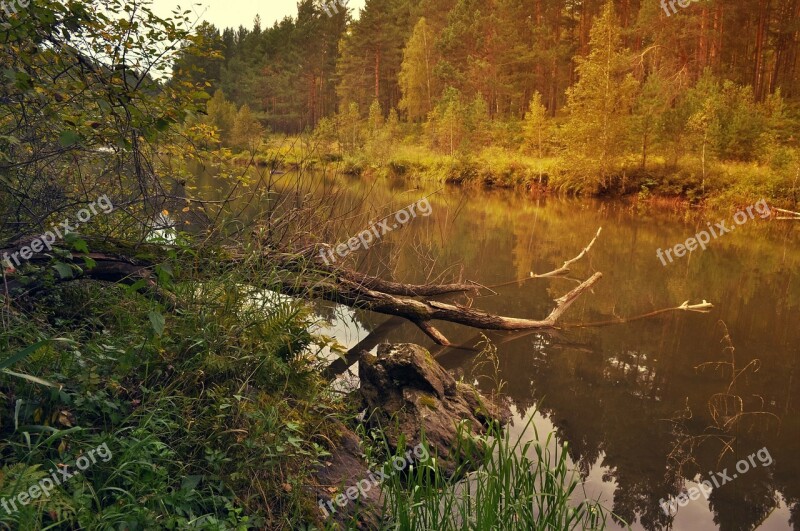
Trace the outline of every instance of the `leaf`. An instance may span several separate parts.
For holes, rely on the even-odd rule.
[[[194,491],[200,483],[203,477],[204,476],[198,475],[189,475],[182,480],[181,486],[181,490]]]
[[[68,264],[61,262],[56,262],[53,266],[59,274],[61,279],[72,278],[73,276],[73,272],[72,267]]]
[[[68,130],[64,130],[59,137],[59,141],[62,147],[69,147],[73,145],[78,143],[81,139],[80,135],[74,131]]]
[[[140,279],[135,282],[126,288],[128,291],[128,293],[132,293],[137,291],[147,286],[147,281],[144,279]]]
[[[0,369],[5,369],[15,364],[31,354],[35,352],[44,345],[49,344],[50,340],[43,340],[31,345],[20,351],[14,354],[10,357],[0,362]]]
[[[96,261],[88,256],[84,256],[86,257],[83,257],[85,265],[87,269],[92,269],[97,266],[96,265]]]
[[[8,369],[4,369],[0,372],[19,378],[29,381],[29,382],[53,388],[61,389],[61,386],[40,378],[33,376],[25,374],[12,371]]]
[[[157,335],[162,335],[165,327],[165,319],[163,315],[156,311],[152,311],[148,313],[148,317],[154,330]]]
[[[168,129],[170,124],[170,121],[164,118],[159,118],[156,122],[156,128],[157,130],[162,132]]]
[[[77,251],[85,253],[89,252],[88,244],[85,240],[78,238],[71,242],[72,247]]]

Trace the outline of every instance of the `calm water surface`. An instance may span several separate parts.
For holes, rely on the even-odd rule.
[[[478,297],[457,296],[443,299],[514,317],[544,318],[553,307],[553,301],[599,270],[605,277],[567,312],[564,324],[604,322],[706,300],[715,306],[709,313],[673,312],[653,318],[600,327],[567,327],[551,333],[486,333],[497,348],[498,366],[479,362],[475,350],[437,347],[412,324],[388,322],[385,316],[341,308],[330,314],[334,333],[348,349],[363,340],[419,343],[431,349],[444,366],[490,393],[500,380],[516,414],[515,433],[533,414],[540,438],[553,431],[568,444],[570,458],[585,483],[585,495],[599,500],[634,529],[722,530],[800,530],[800,276],[800,223],[755,219],[712,242],[706,251],[698,251],[663,267],[655,251],[671,247],[705,228],[708,221],[731,220],[732,213],[643,208],[616,202],[530,198],[514,192],[446,188],[430,196],[433,214],[416,218],[369,250],[352,253],[348,263],[366,271],[412,283],[462,277],[489,287],[553,270],[580,252],[602,226],[603,232],[588,256],[574,265],[568,277],[515,282]],[[337,234],[324,235],[331,244],[347,240],[373,220],[403,207],[436,190],[398,181],[337,180],[326,192],[338,197],[333,209],[351,221]],[[658,501],[680,494],[718,471],[734,475],[737,461],[764,447],[773,461],[766,467],[756,458],[750,470],[666,517]],[[455,344],[475,347],[483,338],[473,329],[440,323],[439,329]]]

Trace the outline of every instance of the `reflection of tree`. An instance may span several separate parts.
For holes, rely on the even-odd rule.
[[[631,323],[625,335],[602,336],[597,330],[582,331],[584,341],[576,341],[574,334],[532,334],[500,345],[500,371],[508,392],[522,412],[533,403],[555,425],[559,439],[569,442],[570,457],[584,476],[596,465],[609,468],[606,480],[616,480],[613,511],[626,521],[638,521],[647,529],[662,529],[671,523],[657,502],[681,493],[682,478],[718,469],[720,447],[696,445],[686,466],[671,457],[676,445],[690,433],[703,435],[703,427],[726,424],[739,437],[737,447],[759,448],[753,440],[760,437],[748,421],[775,417],[755,414],[752,405],[762,405],[762,398],[745,400],[737,422],[729,422],[731,418],[717,404],[709,413],[696,416],[686,415],[684,421],[693,432],[674,431],[681,423],[666,424],[663,419],[670,417],[678,398],[683,396],[684,409],[691,403],[708,404],[710,398],[729,391],[747,394],[731,385],[731,369],[726,370],[722,390],[714,379],[703,378],[709,385],[697,385],[686,372],[691,368],[657,353],[669,347],[671,338],[683,334],[681,318],[669,318],[662,336],[664,344],[649,344],[633,338],[647,337],[641,329],[653,327],[653,323]],[[738,520],[753,523],[765,517],[773,507],[769,478],[758,479],[763,470],[751,471],[739,488],[715,491],[711,509],[721,513],[725,527]],[[749,381],[754,365],[750,364],[747,374],[741,373],[742,368],[735,366],[740,386]],[[614,346],[607,355],[598,340],[601,336]],[[683,390],[695,391],[695,396],[689,401]],[[686,357],[696,359],[698,355],[690,351]],[[501,335],[492,339],[502,343]]]
[[[591,322],[638,314],[693,297],[704,297],[715,304],[714,317],[670,315],[654,320],[592,330],[573,329],[524,335],[506,342],[504,333],[487,334],[498,347],[500,377],[519,412],[537,406],[556,425],[559,437],[569,442],[570,456],[584,475],[594,466],[608,466],[609,479],[617,482],[613,508],[627,519],[637,518],[646,529],[660,529],[671,523],[658,506],[658,500],[681,493],[682,477],[718,470],[720,447],[707,444],[692,449],[693,461],[682,468],[668,456],[681,436],[704,434],[708,426],[724,426],[738,412],[768,411],[782,416],[781,433],[760,433],[766,415],[746,415],[728,424],[741,454],[767,445],[778,465],[758,470],[712,494],[712,507],[722,528],[737,529],[733,521],[756,523],[768,511],[770,485],[781,492],[792,507],[796,529],[800,529],[800,458],[800,420],[796,414],[800,397],[800,375],[797,370],[800,327],[793,325],[800,310],[799,250],[795,237],[768,228],[744,226],[704,252],[663,269],[653,251],[705,228],[705,221],[691,213],[682,221],[667,219],[654,209],[640,209],[635,218],[614,204],[569,202],[549,197],[539,205],[501,191],[486,194],[476,189],[461,189],[456,193],[467,201],[452,201],[444,194],[433,196],[434,216],[409,223],[407,228],[420,236],[409,241],[402,231],[371,249],[365,271],[394,271],[399,281],[424,282],[430,274],[448,274],[443,265],[464,264],[463,276],[493,286],[530,271],[547,271],[592,238],[597,226],[605,226],[602,243],[591,252],[591,268],[610,273],[588,298],[570,311],[569,321]],[[487,311],[507,315],[544,315],[550,308],[550,295],[563,293],[565,280],[508,286],[476,302]],[[762,360],[758,372],[748,368],[730,394],[742,396],[742,407],[717,405],[717,415],[708,410],[709,398],[728,389],[732,368],[693,370],[704,362],[719,362],[719,337],[713,324],[718,318],[729,322],[731,335],[737,338],[737,372],[753,359]],[[451,349],[436,359],[448,368],[469,374],[476,351]],[[412,245],[405,252],[395,243],[421,240],[437,243],[422,263]],[[406,325],[389,335],[389,341],[426,341],[415,328]],[[674,424],[665,421],[689,405],[692,416],[682,420],[689,432],[672,432]],[[470,343],[471,333],[457,326],[444,330],[456,342]],[[363,180],[346,181],[360,197],[372,184]],[[390,200],[381,187],[375,187],[376,205]],[[491,382],[481,377],[481,389],[490,393]],[[488,366],[477,374],[491,374]]]
[[[747,483],[746,488],[734,488],[730,485],[722,489],[715,489],[709,499],[711,507],[715,514],[714,521],[719,527],[721,531],[748,531],[756,529],[774,510],[778,506],[774,487],[769,477],[768,469],[759,467],[748,471],[746,475],[741,476],[734,481]],[[735,466],[736,460],[730,459],[731,466]]]

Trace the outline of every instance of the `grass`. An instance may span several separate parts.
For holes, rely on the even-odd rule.
[[[219,271],[210,282],[192,282],[193,257],[177,256],[160,267],[159,282],[177,295],[178,308],[173,312],[123,286],[84,281],[54,284],[37,295],[18,299],[14,307],[3,307],[0,352],[0,499],[13,499],[62,463],[71,464],[88,451],[105,443],[114,456],[107,462],[99,461],[46,496],[10,512],[0,508],[0,529],[295,529],[297,522],[308,521],[315,505],[302,492],[310,467],[327,456],[326,439],[331,434],[330,419],[345,416],[341,402],[324,398],[316,356],[327,340],[307,332],[317,319],[304,302],[270,298],[247,282],[268,281],[270,273],[260,264],[245,264]],[[47,273],[28,265],[23,274],[33,278]],[[183,280],[173,283],[166,272],[184,270]]]
[[[800,198],[800,164],[797,153],[787,148],[776,150],[770,160],[750,163],[709,159],[704,167],[697,155],[684,155],[674,163],[668,163],[662,155],[650,154],[646,170],[641,168],[639,155],[632,154],[624,158],[606,186],[598,190],[593,167],[575,168],[574,163],[555,151],[540,159],[512,146],[498,144],[452,155],[438,152],[424,145],[424,138],[411,135],[395,142],[368,143],[356,151],[342,154],[335,143],[316,145],[320,163],[332,159],[341,173],[371,177],[405,177],[420,181],[543,191],[567,195],[580,194],[629,195],[645,200],[651,198],[678,198],[695,203],[706,203],[714,207],[749,204],[763,198],[772,199],[777,207],[794,208]],[[337,156],[324,155],[329,151]]]
[[[609,513],[597,502],[585,500],[585,495],[580,495],[580,478],[569,467],[567,444],[556,441],[552,433],[541,442],[535,429],[533,440],[513,439],[510,432],[492,426],[484,437],[472,438],[462,426],[456,447],[471,457],[460,464],[455,475],[448,480],[437,468],[435,456],[409,467],[405,475],[392,475],[383,486],[386,497],[384,512],[393,521],[392,530],[419,531],[434,529],[438,531],[475,530],[547,530],[604,529]],[[534,419],[532,415],[521,433],[528,433]],[[405,449],[400,448],[395,456],[402,456]]]

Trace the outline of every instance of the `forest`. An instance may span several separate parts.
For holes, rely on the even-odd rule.
[[[0,530],[496,530],[786,530],[800,528],[799,328],[800,296],[800,0],[368,0],[356,10],[343,0],[299,0],[291,14],[230,29],[165,0],[4,0],[0,13]],[[208,0],[231,11],[235,2]]]
[[[763,193],[796,195],[798,119],[798,3],[792,0],[704,1],[673,9],[655,2],[507,0],[490,1],[369,1],[356,21],[344,10],[330,17],[310,0],[298,3],[298,15],[262,29],[258,18],[252,28],[219,28],[203,23],[194,51],[186,51],[176,65],[175,79],[205,80],[217,101],[207,118],[224,131],[232,130],[234,113],[253,119],[270,132],[292,134],[316,130],[321,150],[346,156],[351,170],[359,173],[376,165],[404,173],[410,166],[448,181],[472,180],[511,187],[549,180],[555,189],[571,192],[651,193],[695,199],[721,194],[742,200]],[[245,149],[248,141],[235,134],[225,136]],[[444,171],[431,171],[445,155]]]

